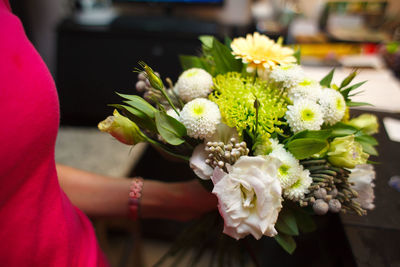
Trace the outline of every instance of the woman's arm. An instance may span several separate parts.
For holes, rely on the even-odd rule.
[[[90,216],[129,216],[129,194],[131,179],[123,178],[115,178],[100,175],[57,164],[57,169],[60,185],[72,202],[75,205]],[[167,183],[151,180],[145,180],[142,193],[141,204],[141,218],[155,218],[179,220],[189,220],[198,217],[202,214],[216,208],[217,202],[216,197],[207,191],[196,181],[173,183]]]

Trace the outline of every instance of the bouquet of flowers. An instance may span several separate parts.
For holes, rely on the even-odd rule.
[[[144,94],[144,98],[136,95],[119,95],[124,99],[123,104],[114,104],[114,114],[98,125],[100,130],[111,134],[120,141],[129,145],[147,142],[180,159],[187,160],[196,175],[218,198],[218,210],[223,222],[223,233],[234,241],[244,239],[250,235],[258,240],[264,236],[273,237],[287,252],[292,253],[297,245],[292,237],[312,229],[312,215],[322,215],[328,212],[353,212],[362,216],[373,207],[373,181],[375,173],[368,159],[370,155],[377,155],[375,148],[377,141],[370,135],[378,132],[377,118],[370,114],[364,114],[356,118],[350,118],[349,107],[368,104],[351,101],[356,91],[364,82],[351,84],[358,71],[354,71],[339,84],[332,83],[334,69],[319,82],[306,75],[300,65],[300,52],[283,46],[281,38],[276,42],[257,32],[222,43],[212,36],[201,36],[202,52],[200,56],[180,56],[184,71],[174,85],[168,77],[165,83],[151,67],[141,61],[136,89]],[[203,232],[197,238],[205,238]]]

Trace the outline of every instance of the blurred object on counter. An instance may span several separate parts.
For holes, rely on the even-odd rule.
[[[294,46],[301,50],[302,65],[314,65],[337,66],[342,66],[352,68],[371,68],[378,69],[383,67],[383,63],[377,54],[379,50],[379,45],[375,44],[345,43],[301,43]]]
[[[381,52],[382,56],[385,61],[385,62],[390,69],[394,71],[395,75],[400,78],[400,43],[398,42],[391,42],[387,44],[383,46],[382,45]]]
[[[390,34],[382,30],[382,25],[384,24],[386,11],[388,4],[388,0],[350,1],[331,0],[326,3],[324,11],[320,21],[321,29],[325,31],[330,38],[337,41],[360,42],[373,42],[377,43],[382,41],[386,41],[390,40]]]

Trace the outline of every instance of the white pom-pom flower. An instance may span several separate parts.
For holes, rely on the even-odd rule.
[[[293,105],[289,105],[285,117],[289,125],[293,132],[298,132],[304,130],[320,130],[321,126],[324,123],[323,118],[324,114],[322,110],[320,105],[310,100],[304,99],[296,100]]]
[[[299,172],[297,181],[289,187],[284,190],[284,195],[285,197],[294,201],[298,201],[302,199],[304,199],[305,194],[309,193],[309,189],[308,189],[313,181],[311,177],[310,178],[310,174],[309,170],[306,169]]]
[[[302,81],[295,86],[289,89],[288,94],[289,99],[293,101],[294,102],[301,99],[307,99],[312,101],[317,102],[320,97],[322,91],[321,87],[317,81],[307,79],[303,79]]]
[[[320,93],[319,104],[321,105],[324,115],[324,122],[329,125],[332,125],[340,121],[343,117],[345,113],[346,109],[346,103],[341,93],[333,89],[325,88],[327,89],[323,89],[321,95]]]
[[[180,97],[184,102],[188,102],[196,98],[203,98],[207,97],[210,92],[211,94],[213,83],[212,76],[204,70],[199,68],[192,68],[183,72],[180,76],[174,88]]]
[[[183,108],[180,114],[180,122],[186,127],[188,136],[201,139],[210,138],[216,131],[217,126],[221,121],[221,115],[219,110],[218,105],[211,101],[203,98],[197,98],[187,103]]]
[[[271,79],[276,82],[281,83],[284,88],[291,88],[298,85],[304,78],[305,75],[302,69],[299,65],[294,64],[290,64],[290,65],[277,66],[270,72],[269,77]]]
[[[296,182],[298,178],[298,173],[302,170],[298,160],[289,152],[284,149],[282,145],[278,145],[275,150],[273,149],[269,156],[279,159],[282,163],[278,170],[277,176],[280,182],[283,189],[288,188]]]

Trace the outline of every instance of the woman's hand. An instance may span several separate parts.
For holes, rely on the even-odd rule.
[[[182,221],[186,221],[200,217],[204,213],[217,209],[217,199],[213,194],[209,192],[196,180],[187,182],[167,183],[149,180],[145,180],[142,193],[141,206],[141,218],[158,218]]]

